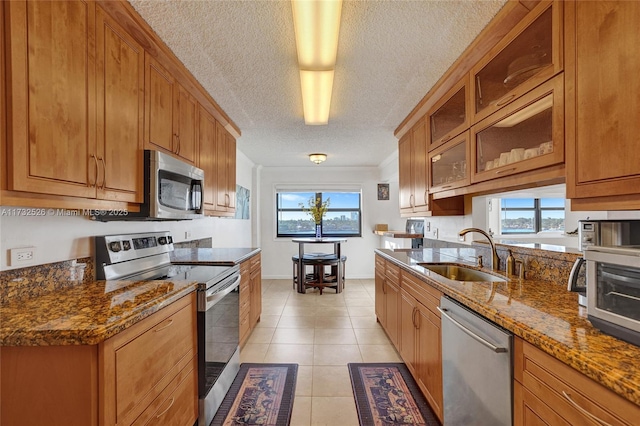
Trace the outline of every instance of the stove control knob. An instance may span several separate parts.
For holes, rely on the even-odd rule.
[[[115,242],[111,242],[109,245],[110,250],[114,252],[118,252],[122,250],[120,241],[113,241]]]
[[[158,238],[158,243],[161,245],[166,245],[167,243],[167,238],[163,236]]]
[[[128,240],[124,240],[122,243],[123,250],[126,251],[131,249],[131,242]]]

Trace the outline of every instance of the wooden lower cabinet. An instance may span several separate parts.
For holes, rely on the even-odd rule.
[[[621,397],[550,355],[517,337],[514,342],[514,425],[637,425],[640,418],[640,407]]]
[[[240,286],[240,346],[243,346],[260,319],[262,308],[261,264],[261,255],[258,253],[240,264],[241,283]]]
[[[398,348],[399,342],[400,332],[399,328],[400,324],[399,310],[400,302],[400,291],[399,280],[400,268],[380,258],[376,262],[375,297],[376,315],[378,320],[385,330],[392,343]]]
[[[433,410],[442,422],[443,416],[442,369],[441,351],[440,318],[437,308],[442,293],[419,279],[387,261],[376,254],[375,265],[375,298],[376,316],[412,374]]]
[[[403,359],[409,368],[434,412],[443,421],[443,396],[441,342],[441,322],[437,308],[442,293],[416,277],[402,271],[401,276],[401,307],[400,311],[401,323],[401,335],[399,351]]]
[[[63,424],[67,426],[152,424],[193,425],[198,415],[197,379],[196,300],[193,292],[98,345],[36,346],[2,347],[0,424],[8,426],[19,425]]]

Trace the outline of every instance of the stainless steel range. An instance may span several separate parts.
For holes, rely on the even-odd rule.
[[[209,425],[239,370],[239,293],[240,275],[238,266],[199,266],[171,264],[170,253],[174,249],[173,240],[169,232],[150,232],[133,234],[100,236],[95,237],[95,245],[97,278],[107,280],[122,280],[145,281],[159,279],[191,280],[198,283],[197,312],[198,341],[199,425]]]

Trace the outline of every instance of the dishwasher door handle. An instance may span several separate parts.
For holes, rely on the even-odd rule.
[[[503,353],[508,352],[507,348],[502,347],[498,347],[494,345],[490,342],[479,336],[473,332],[451,317],[447,312],[450,309],[437,307],[438,311],[459,328],[464,332],[477,341],[490,349],[496,353]]]

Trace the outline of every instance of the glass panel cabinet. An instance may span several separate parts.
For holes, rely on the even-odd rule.
[[[435,193],[465,186],[470,184],[470,177],[468,160],[469,156],[469,132],[468,130],[447,143],[429,153],[429,174],[430,184],[429,193]]]
[[[430,126],[429,150],[446,142],[469,127],[469,120],[468,105],[470,101],[468,78],[467,76],[449,90],[433,107],[428,113]]]
[[[499,43],[493,51],[472,69],[473,99],[472,104],[473,122],[478,122],[516,99],[562,70],[562,53],[561,46],[562,28],[561,3],[543,1]]]
[[[497,113],[480,122],[472,128],[472,156],[474,160],[472,182],[475,183],[564,162],[564,123],[563,76],[560,75],[538,87]]]

